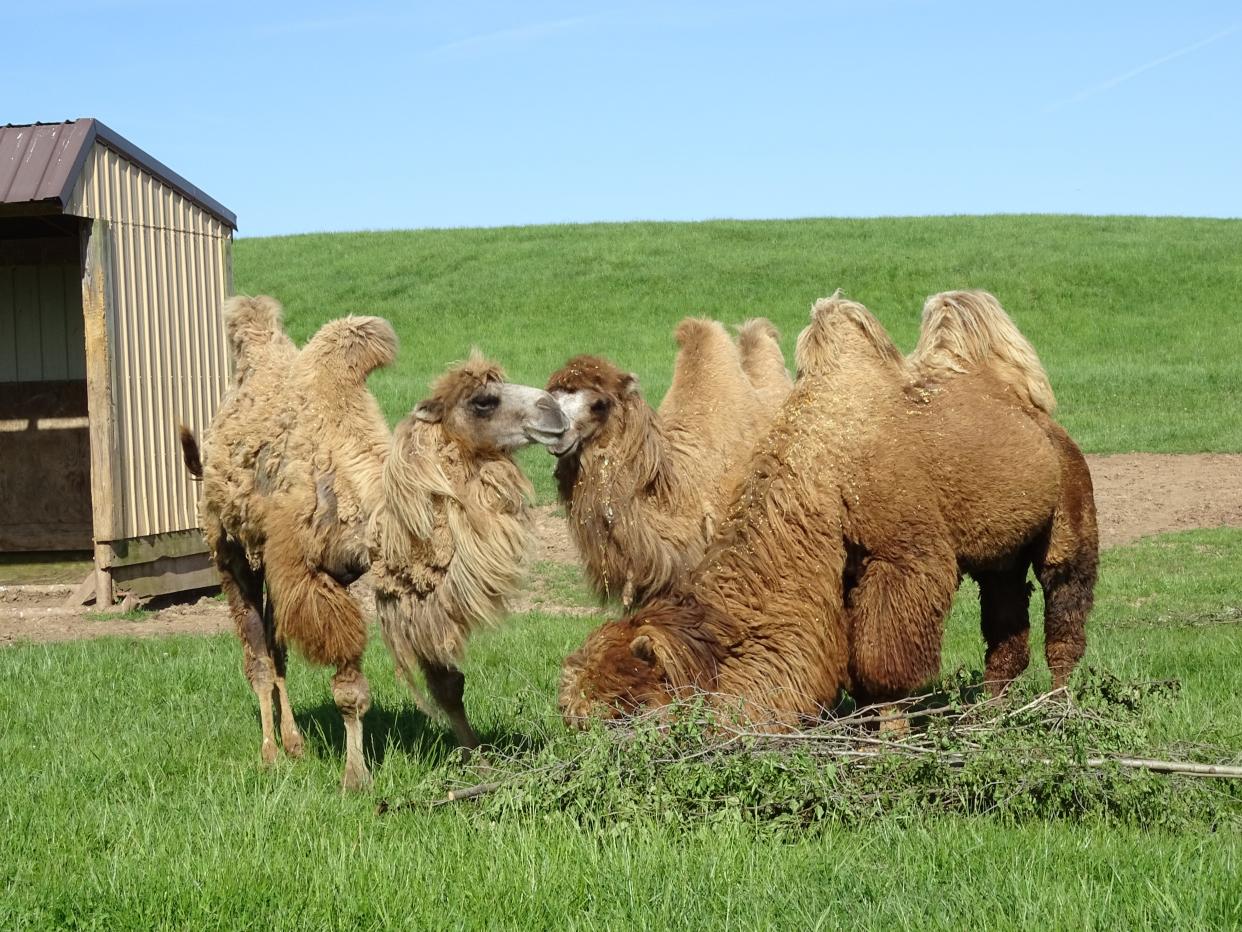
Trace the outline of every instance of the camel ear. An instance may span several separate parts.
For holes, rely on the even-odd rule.
[[[644,634],[640,634],[632,640],[630,647],[631,653],[637,658],[649,663],[654,663],[656,659],[654,643],[650,636]]]
[[[416,419],[428,423],[438,423],[443,419],[444,407],[442,402],[434,399],[428,399],[419,402],[413,410],[413,414]]]
[[[640,390],[638,376],[634,373],[628,373],[622,379],[622,391],[623,395],[630,396],[637,395]]]

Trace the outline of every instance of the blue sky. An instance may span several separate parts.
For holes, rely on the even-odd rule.
[[[1242,216],[1242,7],[1235,3],[948,2],[684,3],[495,2],[191,3],[138,0],[44,0],[0,9],[0,123],[96,116],[237,212],[242,237],[320,231],[622,220],[1050,212]]]

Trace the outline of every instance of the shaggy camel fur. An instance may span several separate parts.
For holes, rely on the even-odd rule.
[[[462,746],[475,748],[480,742],[468,721],[463,704],[464,676],[457,667],[471,632],[499,620],[523,578],[532,539],[528,500],[532,488],[512,458],[513,451],[531,442],[552,443],[564,433],[567,424],[556,402],[542,390],[506,383],[501,368],[478,356],[449,371],[434,384],[432,394],[398,425],[383,476],[384,501],[371,520],[372,574],[383,635],[401,674],[417,695],[412,672],[421,667],[432,696],[446,713]]]
[[[389,440],[386,424],[365,383],[369,372],[394,360],[397,342],[390,324],[377,317],[348,317],[325,324],[299,353],[282,329],[280,305],[271,298],[238,297],[225,302],[224,319],[238,373],[203,441],[201,459],[192,434],[181,429],[187,467],[204,481],[199,517],[243,646],[245,673],[260,703],[263,762],[276,760],[273,699],[278,703],[281,739],[286,753],[297,758],[303,749],[285,685],[286,644],[293,641],[311,662],[337,667],[331,686],[347,732],[344,788],[364,787],[370,778],[362,753],[362,718],[371,700],[360,663],[366,639],[366,623],[347,586],[367,569],[366,522],[380,501],[382,464]]]
[[[601,599],[619,598],[624,608],[640,605],[680,584],[700,559],[728,500],[739,468],[769,424],[790,386],[775,328],[763,318],[746,322],[735,345],[719,322],[692,318],[683,320],[675,332],[679,347],[672,384],[657,414],[640,395],[636,377],[595,356],[578,356],[552,375],[547,386],[571,422],[562,442],[550,448],[559,457],[555,472],[571,536],[585,565],[587,579]]]
[[[1027,571],[1032,565],[1045,593],[1046,656],[1056,684],[1064,683],[1085,648],[1084,626],[1097,573],[1097,540],[1091,482],[1085,461],[1069,437],[1049,418],[1052,396],[1035,353],[989,294],[954,292],[929,299],[919,349],[905,361],[879,324],[862,306],[837,297],[818,302],[798,343],[799,382],[752,461],[726,521],[684,592],[596,630],[563,668],[560,703],[568,722],[581,721],[593,713],[612,715],[698,690],[737,698],[745,715],[781,726],[833,706],[842,687],[871,702],[907,694],[938,674],[944,618],[963,571],[979,580],[989,682],[1001,689],[1027,665]]]

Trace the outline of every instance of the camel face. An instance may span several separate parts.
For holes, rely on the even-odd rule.
[[[671,699],[671,688],[662,662],[651,637],[638,631],[638,626],[629,621],[617,621],[605,624],[592,633],[582,648],[566,659],[562,668],[559,697],[560,710],[568,727],[585,728],[592,718],[613,719],[632,713],[639,708],[666,705]]]
[[[414,412],[419,421],[442,424],[446,434],[467,448],[485,454],[508,454],[530,443],[556,444],[567,430],[567,422],[559,406],[548,393],[533,387],[509,383],[496,376],[473,381],[450,397],[434,397],[419,403]]]
[[[601,431],[606,424],[613,409],[613,402],[611,398],[591,389],[582,389],[574,392],[556,391],[551,396],[564,415],[568,428],[556,443],[549,445],[549,451],[558,457],[574,451]]]
[[[549,446],[550,452],[559,457],[576,451],[585,443],[602,433],[615,413],[630,399],[637,397],[639,392],[636,376],[625,372],[606,360],[586,355],[572,358],[559,370],[550,377],[547,387],[568,421],[568,428],[557,442]]]

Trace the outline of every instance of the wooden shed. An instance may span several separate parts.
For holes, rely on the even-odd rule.
[[[181,461],[176,429],[182,421],[201,433],[229,382],[229,357],[219,309],[232,288],[231,247],[236,215],[97,120],[85,118],[66,123],[0,126],[0,551],[93,550],[95,569],[78,594],[106,605],[122,592],[141,597],[212,585],[216,580],[197,527],[196,492]]]

